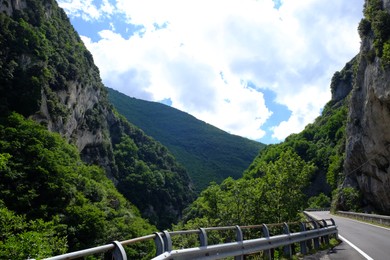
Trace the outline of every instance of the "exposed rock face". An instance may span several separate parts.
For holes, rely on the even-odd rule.
[[[333,77],[331,83],[331,90],[332,96],[331,101],[336,104],[343,101],[350,93],[352,91],[353,85],[352,80],[353,82],[353,67],[355,66],[357,58],[358,57],[354,57],[350,62],[346,63],[345,67],[339,72],[336,72]]]
[[[0,12],[4,12],[8,15],[12,15],[12,13],[16,10],[20,10],[26,7],[26,1],[22,0],[3,0],[0,6]]]
[[[6,116],[10,113],[15,112],[31,118],[45,126],[48,130],[58,133],[71,143],[76,145],[84,162],[100,166],[104,168],[108,177],[113,180],[119,190],[128,199],[141,209],[142,214],[163,230],[179,219],[182,211],[193,199],[192,185],[185,169],[178,164],[167,149],[127,121],[114,111],[108,101],[107,92],[100,78],[99,71],[95,65],[91,53],[86,49],[65,13],[54,0],[5,0],[0,3],[0,117]]]
[[[56,5],[55,1],[47,0],[42,4],[37,1],[17,0],[5,0],[0,2],[0,11],[11,17],[19,17],[38,26],[44,23],[50,24],[55,20],[61,22],[51,31],[44,36],[40,35],[36,38],[47,40],[46,45],[51,47],[41,51],[47,56],[37,57],[36,52],[32,52],[27,48],[11,48],[14,46],[7,46],[7,53],[17,53],[13,58],[17,65],[15,70],[11,70],[12,74],[25,76],[26,85],[24,90],[21,86],[16,87],[15,80],[11,77],[8,82],[3,83],[5,91],[0,94],[8,101],[8,105],[19,103],[26,103],[25,99],[35,105],[26,110],[19,111],[17,106],[11,108],[47,126],[48,130],[59,133],[70,142],[77,146],[84,161],[100,165],[104,167],[109,177],[114,180],[116,170],[113,166],[113,154],[109,130],[109,126],[118,121],[109,105],[106,95],[106,91],[101,81],[98,69],[94,64],[91,54],[82,47],[82,42],[70,25],[62,21],[67,15]],[[31,78],[42,79],[41,74],[34,71],[46,71],[51,79],[45,79],[34,85]],[[31,48],[39,49],[46,43],[37,41]],[[34,35],[34,29],[26,29],[25,33]],[[12,98],[9,93],[18,93]],[[57,68],[62,68],[61,72],[57,72]],[[62,36],[56,36],[60,31]],[[7,60],[6,64],[12,63]],[[23,92],[26,97],[22,98]]]
[[[367,54],[374,51],[374,35],[372,31],[363,38],[360,53],[360,60],[355,82],[350,101],[349,117],[347,127],[347,134],[346,157],[344,168],[346,177],[343,186],[350,186],[358,188],[362,192],[364,205],[381,213],[390,214],[390,105],[390,67],[384,68],[379,57],[375,57],[373,60],[367,59]],[[390,12],[390,0],[384,0],[385,11]]]

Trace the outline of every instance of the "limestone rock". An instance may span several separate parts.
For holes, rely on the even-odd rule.
[[[347,134],[346,157],[344,167],[346,178],[343,185],[356,187],[361,191],[365,205],[366,206],[384,214],[390,214],[390,100],[390,68],[384,68],[381,64],[381,59],[378,57],[371,61],[367,59],[367,53],[374,49],[372,32],[369,36],[363,37],[360,54],[360,60],[355,82],[350,101],[349,116],[347,127]],[[389,12],[390,10],[390,0],[384,0],[384,8]]]

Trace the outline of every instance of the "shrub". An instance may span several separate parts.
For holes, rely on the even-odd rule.
[[[345,187],[340,190],[340,194],[341,200],[343,204],[343,210],[352,211],[358,211],[360,207],[361,196],[360,192],[356,189],[352,187]]]
[[[383,49],[382,60],[382,64],[385,69],[388,68],[389,68],[390,64],[390,42],[388,41],[384,44]]]
[[[364,38],[365,35],[366,37],[369,33],[371,29],[371,24],[368,20],[363,18],[360,22],[358,27],[358,31],[360,36],[360,38]]]

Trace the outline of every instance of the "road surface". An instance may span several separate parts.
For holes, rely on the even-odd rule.
[[[381,227],[350,219],[333,215],[326,211],[318,211],[314,212],[306,212],[315,218],[320,219],[326,219],[333,218],[338,227],[339,237],[344,242],[335,248],[335,252],[331,252],[327,255],[320,259],[359,259],[390,260],[390,229]]]

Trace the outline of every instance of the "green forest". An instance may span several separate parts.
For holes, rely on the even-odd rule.
[[[137,209],[120,194],[101,168],[83,163],[76,148],[68,143],[58,134],[49,132],[45,128],[31,120],[27,120],[19,114],[13,113],[6,118],[1,118],[0,133],[1,138],[0,143],[0,231],[0,259],[14,259],[39,258],[58,254],[107,243],[107,241],[126,239],[152,233],[157,229],[143,219]],[[137,258],[153,250],[147,244],[142,247],[128,250],[128,255]]]
[[[134,113],[134,123],[124,111],[124,105],[119,106],[121,95],[108,89],[103,85],[91,54],[85,47],[63,11],[54,0],[26,0],[27,7],[21,10],[14,10],[12,14],[0,12],[0,259],[37,259],[145,235],[164,229],[189,229],[210,226],[242,225],[299,221],[305,208],[327,208],[349,210],[358,210],[361,206],[361,193],[354,188],[339,188],[345,176],[343,166],[346,142],[346,127],[348,115],[348,92],[343,98],[330,100],[318,118],[301,132],[287,137],[283,143],[265,146],[243,138],[229,137],[209,125],[189,120],[186,125],[181,125],[183,114],[158,109],[170,123],[162,126],[165,132],[157,142],[154,136],[158,128],[137,128],[142,113]],[[384,13],[381,1],[371,0],[365,7],[366,18],[360,23],[359,32],[364,35],[373,31],[378,37],[374,44],[376,53],[365,53],[363,57],[368,60],[377,55],[383,58],[383,66],[388,66],[389,52],[389,15]],[[330,84],[333,95],[341,85],[351,90],[361,56],[356,56],[340,71],[335,73]],[[151,242],[126,247],[128,259],[150,259],[156,250]],[[177,135],[175,131],[184,127],[189,131],[198,129],[184,146],[174,142],[186,138],[188,133]],[[147,113],[154,113],[154,105],[144,103],[137,107]],[[84,97],[92,102],[81,105],[82,100],[72,101],[71,94]],[[187,148],[196,144],[202,155],[197,157]],[[73,132],[67,133],[71,120],[76,121]],[[205,171],[204,175],[196,177],[190,173]],[[224,171],[221,165],[227,166],[234,173]],[[84,136],[100,137],[91,141]],[[218,170],[210,175],[210,167]],[[83,147],[80,140],[90,143]],[[233,150],[239,145],[241,150]],[[228,150],[229,155],[222,156]]]
[[[116,109],[122,114],[131,122],[142,129],[145,133],[160,142],[169,149],[181,165],[182,164],[188,171],[189,175],[193,181],[195,190],[199,192],[207,187],[211,181],[220,183],[229,176],[236,179],[242,176],[242,172],[252,163],[253,159],[265,145],[261,143],[238,136],[229,134],[188,114],[171,107],[155,102],[151,102],[129,97],[115,90],[108,88],[109,99]]]

